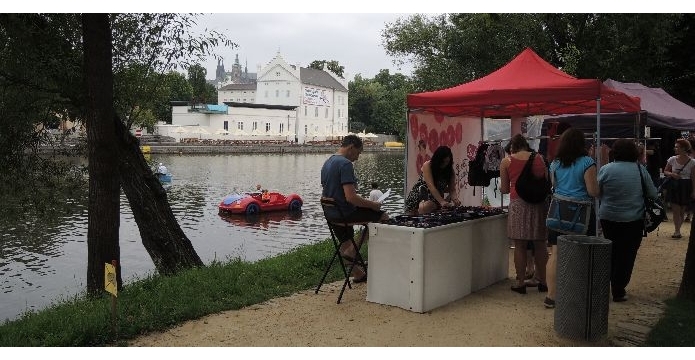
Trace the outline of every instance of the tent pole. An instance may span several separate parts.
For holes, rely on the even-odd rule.
[[[596,114],[597,112],[597,125],[596,142],[594,146],[594,150],[596,154],[597,164],[596,170],[597,174],[601,163],[601,156],[602,152],[601,145],[601,103],[601,99],[599,95],[596,102],[597,106]],[[596,228],[596,236],[600,235],[599,234],[599,218],[598,214],[599,206],[599,199],[595,197],[594,203],[596,220],[595,224]]]
[[[484,135],[485,135],[484,126],[484,109],[481,109],[480,126],[481,132],[481,139],[479,143],[479,146],[481,142],[485,140]],[[485,187],[481,187],[480,203],[481,205],[485,195]],[[501,197],[500,208],[502,208],[503,204],[502,199]]]

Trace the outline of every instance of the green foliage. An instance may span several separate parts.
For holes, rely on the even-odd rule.
[[[484,76],[505,64],[526,47],[530,47],[542,57],[565,72],[580,78],[614,79],[625,82],[637,82],[654,87],[660,87],[686,103],[695,104],[695,57],[690,50],[695,43],[695,17],[691,14],[550,14],[444,14],[431,17],[416,14],[386,25],[382,33],[382,43],[388,54],[396,58],[398,62],[412,61],[415,66],[413,79],[416,91],[431,91],[458,85]]]
[[[0,324],[0,346],[86,346],[103,345],[132,338],[145,333],[169,329],[185,321],[226,310],[233,310],[314,287],[320,279],[331,257],[334,245],[326,240],[313,245],[302,246],[285,254],[251,263],[233,259],[225,263],[214,263],[206,267],[182,271],[173,277],[153,276],[128,284],[118,294],[117,323],[118,340],[111,334],[110,298],[106,296],[91,298],[81,295],[56,304],[49,308],[36,313],[27,313],[17,320]],[[343,277],[336,264],[328,276],[327,282],[335,281]]]
[[[328,61],[326,60],[316,60],[311,62],[308,67],[319,70],[328,70],[332,72],[342,79],[344,78],[344,66],[339,65],[339,61],[333,60]]]
[[[193,88],[184,75],[175,71],[169,71],[169,72],[161,76],[162,86],[162,97],[155,100],[153,113],[154,117],[157,121],[161,121],[171,124],[171,101],[192,101],[193,97]]]
[[[0,14],[0,119],[4,126],[0,134],[0,168],[9,173],[21,173],[22,167],[38,163],[27,158],[25,151],[53,141],[43,129],[57,129],[63,119],[84,124],[85,91],[83,77],[82,32],[80,14]],[[226,36],[215,31],[206,31],[201,34],[191,33],[198,15],[184,14],[146,14],[129,13],[111,15],[113,37],[114,107],[121,118],[127,119],[127,126],[145,127],[151,130],[156,121],[170,121],[170,100],[190,100],[194,95],[192,88],[172,71],[179,68],[186,69],[200,62],[218,45],[235,46]],[[215,88],[205,83],[195,95],[216,103],[217,96]]]
[[[372,79],[363,79],[359,73],[349,84],[349,109],[351,131],[363,131],[398,135],[399,139],[405,139],[406,117],[406,96],[413,91],[410,79],[402,74],[391,75],[387,69],[383,69]]]

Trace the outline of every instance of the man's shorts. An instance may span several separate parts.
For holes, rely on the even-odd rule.
[[[384,211],[377,211],[367,208],[357,207],[356,210],[349,215],[344,220],[332,219],[328,219],[332,222],[337,223],[341,223],[345,222],[350,223],[360,223],[375,222],[379,221],[384,213]],[[334,225],[333,228],[335,234],[341,243],[351,239],[354,234],[353,226],[342,226]]]

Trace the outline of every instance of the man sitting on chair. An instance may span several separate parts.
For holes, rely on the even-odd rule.
[[[322,197],[333,198],[345,217],[348,223],[372,222],[389,220],[388,214],[381,210],[381,203],[368,200],[358,195],[356,191],[357,185],[357,179],[354,171],[353,162],[357,160],[363,149],[362,139],[355,135],[349,135],[344,137],[338,152],[327,159],[321,170]],[[353,237],[354,231],[352,227],[347,227],[334,227],[338,229],[336,235],[341,243],[340,251],[342,257],[350,262],[354,261],[357,252],[349,240]],[[358,283],[366,280],[366,272],[362,268],[355,266],[351,274]],[[329,221],[333,218],[339,221],[341,216],[337,209],[327,209],[326,217]],[[368,234],[365,234],[365,242],[367,239]],[[356,246],[362,246],[359,242]]]

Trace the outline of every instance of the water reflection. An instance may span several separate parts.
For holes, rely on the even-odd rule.
[[[253,261],[285,252],[299,245],[314,243],[330,236],[318,200],[320,196],[320,169],[328,154],[245,154],[188,156],[170,155],[152,156],[153,160],[164,163],[174,176],[172,183],[167,189],[169,203],[182,229],[191,241],[199,256],[207,265],[215,260],[222,261],[233,258]],[[13,319],[26,310],[41,309],[56,300],[68,297],[83,291],[86,283],[87,239],[87,188],[51,206],[45,213],[39,213],[34,206],[7,199],[0,220],[0,321],[6,318]],[[358,180],[358,193],[366,197],[370,190],[370,182],[377,181],[382,190],[393,189],[383,208],[392,215],[402,212],[404,180],[403,152],[391,153],[363,153],[355,164]],[[280,212],[263,213],[255,217],[218,215],[217,205],[228,193],[252,191],[259,182],[265,188],[283,193],[297,192],[304,200],[301,212]],[[120,239],[122,274],[126,282],[155,271],[152,262],[142,244],[138,229],[125,196],[121,195]]]

